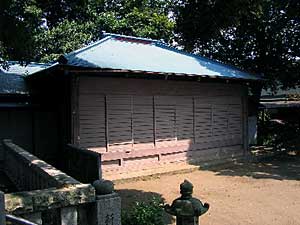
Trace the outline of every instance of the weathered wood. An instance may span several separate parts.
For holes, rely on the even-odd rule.
[[[67,171],[69,175],[70,175],[79,181],[83,183],[91,183],[102,178],[101,169],[101,155],[98,153],[84,149],[79,148],[73,145],[69,145],[65,146],[66,157]],[[105,144],[102,145],[105,146]]]
[[[248,131],[248,108],[247,99],[248,98],[244,97],[242,99],[242,116],[242,125],[243,141],[244,154],[247,154],[248,150],[248,144],[249,146],[248,140],[249,142],[248,136],[249,138]]]
[[[105,154],[103,154],[102,159],[104,164],[106,161],[116,160],[122,158],[126,159],[127,158],[133,158],[146,156],[157,155],[160,153],[165,154],[173,153],[173,152],[196,151],[205,149],[214,148],[220,146],[225,147],[239,145],[242,143],[241,138],[237,138],[229,139],[229,137],[225,140],[221,139],[221,140],[216,139],[218,138],[211,137],[209,138],[202,138],[200,143],[191,143],[190,139],[185,141],[186,142],[181,142],[181,145],[178,145],[178,142],[171,141],[169,147],[165,144],[167,146],[163,147],[162,148],[163,144],[158,146],[161,146],[161,148],[152,148],[144,149],[141,151],[138,149],[131,150],[130,153],[120,152],[112,152]],[[102,168],[105,169],[105,164]],[[173,144],[172,146],[171,144],[172,142]],[[159,141],[158,144],[160,144]]]
[[[71,98],[71,128],[72,126],[71,133],[72,144],[80,145],[80,127],[79,108],[79,77],[77,76],[73,76],[71,79],[71,88],[70,92]]]
[[[211,149],[217,142],[219,147],[241,143],[242,123],[245,119],[241,113],[243,103],[242,99],[246,94],[243,85],[229,84],[182,82],[168,81],[164,82],[151,80],[124,79],[81,77],[79,88],[80,95],[88,96],[82,106],[82,124],[86,125],[86,129],[81,129],[82,137],[81,142],[96,151],[103,152],[103,141],[97,140],[105,137],[100,129],[106,128],[106,142],[108,151],[103,156],[104,161],[118,160],[122,162],[136,154],[146,156],[155,152],[159,156],[165,148],[172,148],[172,152],[177,148],[181,148],[179,141],[187,141],[190,149],[197,149],[204,142],[214,142],[214,145],[204,145]],[[104,102],[107,115],[105,121],[101,115],[105,115],[105,109],[101,113],[98,106]],[[106,96],[106,102],[103,100],[102,96]],[[93,113],[98,115],[93,117]],[[102,123],[103,126],[97,125]]]

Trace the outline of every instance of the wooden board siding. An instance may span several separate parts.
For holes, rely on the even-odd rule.
[[[243,154],[245,119],[246,115],[244,106],[247,89],[241,85],[233,84],[202,83],[192,82],[130,79],[117,78],[83,77],[79,78],[79,128],[80,146],[103,154],[103,171],[123,171],[140,169],[167,163],[181,161],[205,161],[231,157],[238,154]]]
[[[106,122],[105,121],[105,99],[103,95],[79,95],[79,100],[80,104],[79,111],[79,135],[80,139],[79,142],[82,147],[87,148],[96,146],[100,148],[106,152],[106,136],[105,131],[106,133],[105,126]]]

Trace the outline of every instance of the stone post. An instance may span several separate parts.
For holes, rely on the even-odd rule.
[[[96,194],[96,201],[95,206],[93,210],[93,217],[96,218],[94,224],[95,225],[121,225],[121,200],[120,196],[116,193],[114,191],[114,186],[112,182],[107,180],[98,180],[93,183],[94,188],[95,186]]]
[[[78,219],[78,215],[76,206],[72,206],[74,207],[66,207],[61,209],[61,225],[77,225],[78,223],[77,224]]]
[[[6,224],[5,219],[5,201],[4,197],[5,197],[4,193],[0,191],[0,225],[4,225]]]
[[[193,197],[192,198],[193,188],[193,184],[186,180],[180,185],[180,189],[181,197],[178,198],[174,200],[171,206],[167,204],[164,208],[166,212],[172,215],[176,216],[176,225],[199,225],[199,217],[208,211],[209,207],[208,203],[203,204],[200,200]]]

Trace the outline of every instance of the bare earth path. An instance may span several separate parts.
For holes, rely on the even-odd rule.
[[[211,207],[208,213],[200,218],[201,225],[246,225],[250,224],[265,225],[300,225],[300,156],[285,155],[262,161],[258,163],[235,164],[225,168],[218,168],[196,171],[184,174],[168,175],[163,175],[152,179],[131,181],[132,182],[117,183],[116,188],[121,194],[124,208],[130,207],[131,203],[138,200],[143,201],[155,196],[163,198],[166,203],[171,203],[175,198],[179,196],[179,184],[185,179],[190,180],[194,185],[194,196],[199,198],[204,202],[210,203]],[[172,218],[166,216],[166,223],[171,224],[175,224]]]

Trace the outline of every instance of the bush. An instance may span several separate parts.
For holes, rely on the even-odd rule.
[[[269,114],[265,112],[265,117],[263,120],[261,114],[259,115],[258,126],[258,143],[264,145],[272,147],[276,150],[277,149],[288,149],[290,150],[299,149],[299,144],[300,128],[299,123],[292,120],[290,122],[288,117],[285,117],[284,120],[279,117],[281,119],[277,119],[275,115],[273,117]]]
[[[122,225],[164,225],[163,218],[163,214],[164,210],[161,206],[163,203],[161,199],[157,198],[154,198],[147,202],[135,202],[135,204],[131,209],[130,211],[123,211],[122,214]]]

